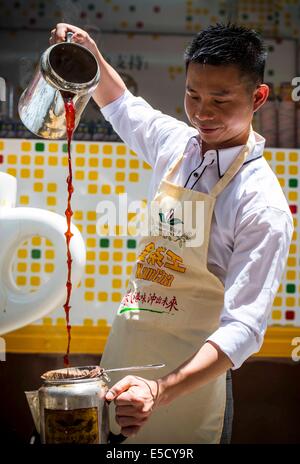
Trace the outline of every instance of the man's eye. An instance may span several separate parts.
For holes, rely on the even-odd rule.
[[[221,104],[229,102],[227,101],[221,101],[215,100],[215,103]]]

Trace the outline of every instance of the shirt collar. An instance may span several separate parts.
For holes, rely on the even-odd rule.
[[[205,156],[208,155],[212,158],[214,154],[217,161],[219,176],[222,177],[234,160],[238,155],[243,146],[244,145],[216,150],[208,150],[205,154]],[[253,150],[249,153],[245,162],[246,163],[257,158],[262,156],[264,148],[265,140],[261,135],[253,131],[251,135],[254,139],[254,146]],[[202,159],[201,148],[201,139],[199,144],[199,139],[197,135],[193,135],[189,142],[193,143],[197,142],[198,145],[200,145],[200,159]]]

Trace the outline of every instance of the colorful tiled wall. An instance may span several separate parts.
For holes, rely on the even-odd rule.
[[[134,213],[128,213],[128,219],[132,223],[131,235],[124,236],[109,236],[105,224],[101,229],[101,237],[96,234],[97,206],[99,201],[112,200],[118,209],[118,196],[126,192],[128,196],[128,203],[136,199],[140,200],[141,206],[146,204],[147,188],[151,174],[151,167],[121,143],[111,143],[73,142],[74,181],[75,191],[73,198],[74,222],[83,235],[87,250],[87,261],[85,271],[79,287],[74,291],[72,299],[71,324],[79,326],[88,321],[93,325],[105,320],[110,324],[126,286],[136,256],[137,238],[134,234]],[[18,179],[18,206],[38,207],[64,214],[66,203],[66,185],[67,167],[66,146],[64,142],[7,139],[0,141],[0,171],[8,172]],[[265,150],[265,156],[277,176],[289,202],[295,223],[295,230],[285,273],[270,316],[269,325],[291,326],[300,326],[300,288],[299,281],[300,273],[299,256],[299,168],[300,150]],[[40,237],[33,237],[27,243],[21,244],[15,255],[14,272],[17,285],[24,290],[33,291],[45,282],[54,270],[55,262],[55,250],[49,241]],[[43,321],[37,321],[36,324],[42,324],[50,320],[54,323],[63,323],[64,313],[62,308],[57,308]],[[124,233],[117,222],[115,234]]]

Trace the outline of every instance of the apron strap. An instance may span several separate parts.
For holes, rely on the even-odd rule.
[[[216,198],[220,194],[236,175],[244,163],[248,155],[253,149],[255,145],[255,138],[252,126],[250,132],[246,145],[243,147],[238,155],[227,170],[223,176],[216,184],[211,190],[210,195]]]

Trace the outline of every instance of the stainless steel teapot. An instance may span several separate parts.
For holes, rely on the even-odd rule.
[[[20,98],[18,108],[20,118],[25,126],[33,133],[40,137],[47,139],[55,139],[66,138],[66,127],[64,101],[62,94],[72,95],[76,113],[75,124],[76,129],[82,113],[99,82],[100,74],[98,63],[93,53],[83,46],[72,42],[72,33],[68,32],[66,41],[55,44],[48,48],[43,54],[33,79]]]
[[[41,444],[94,444],[121,443],[127,438],[121,434],[115,435],[110,431],[108,410],[109,402],[104,398],[109,388],[106,383],[110,381],[108,374],[114,371],[127,371],[157,369],[164,367],[164,363],[151,365],[111,369],[104,369],[97,366],[85,366],[61,369],[48,372],[42,376],[44,383],[37,391],[25,392],[27,399],[37,431],[40,435]]]

